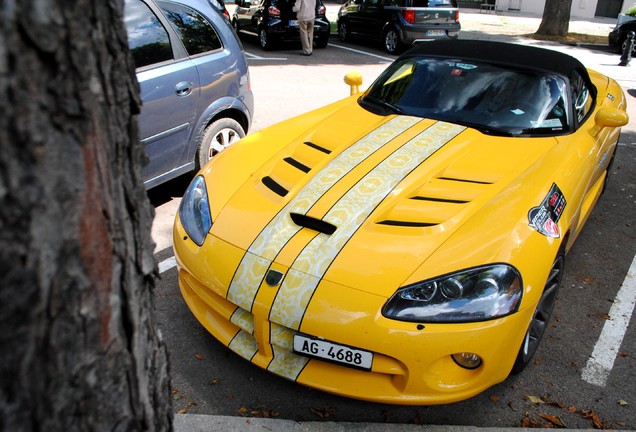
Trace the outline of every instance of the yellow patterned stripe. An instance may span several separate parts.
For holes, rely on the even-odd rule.
[[[255,297],[269,265],[287,243],[301,228],[292,221],[289,214],[294,213],[305,214],[318,200],[323,195],[354,168],[379,149],[398,136],[422,120],[416,117],[398,116],[388,121],[341,153],[316,175],[310,181],[272,220],[263,230],[252,244],[239,266],[228,290],[227,298],[230,302],[250,311]]]
[[[302,318],[312,296],[320,281],[333,261],[348,241],[381,202],[406,176],[435,152],[466,128],[460,126],[438,122],[402,146],[366,175],[336,203],[323,219],[339,228],[331,235],[319,234],[303,250],[287,274],[274,302],[270,314],[270,320],[293,329],[299,329]]]
[[[232,340],[228,346],[232,351],[238,354],[242,357],[250,361],[258,351],[258,348],[256,340],[254,336],[242,330],[240,330],[235,336]]]

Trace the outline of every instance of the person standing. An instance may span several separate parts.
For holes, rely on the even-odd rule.
[[[297,17],[299,25],[301,42],[303,51],[302,55],[310,56],[312,54],[313,46],[313,35],[315,14],[316,4],[316,0],[296,0],[292,10],[297,13]]]

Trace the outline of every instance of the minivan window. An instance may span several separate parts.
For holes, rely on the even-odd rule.
[[[196,11],[183,5],[165,2],[157,2],[170,22],[182,41],[189,55],[194,55],[222,48],[222,44],[216,31],[204,16]]]
[[[157,17],[147,5],[139,0],[125,0],[125,21],[128,37],[128,44],[134,60],[136,68],[138,68],[173,59],[172,49],[167,32]]]

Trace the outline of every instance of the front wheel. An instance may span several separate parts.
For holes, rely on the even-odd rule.
[[[394,28],[390,28],[385,32],[384,39],[384,47],[387,52],[391,54],[397,54],[401,51],[402,47],[402,43],[398,31]]]
[[[224,150],[245,136],[245,132],[239,123],[233,119],[229,118],[222,118],[213,122],[206,128],[200,141],[197,156],[197,168],[199,169],[205,165],[213,156]]]
[[[523,341],[517,357],[512,369],[512,373],[515,374],[522,372],[529,363],[536,352],[547,327],[554,307],[564,271],[565,258],[564,254],[561,250],[551,267],[547,281],[540,299]]]

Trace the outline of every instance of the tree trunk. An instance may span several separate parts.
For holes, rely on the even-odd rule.
[[[573,0],[546,0],[542,20],[536,34],[548,36],[566,36],[568,33],[572,1]]]
[[[122,17],[123,0],[21,0],[0,2],[0,431],[154,431],[173,430],[166,348],[156,328],[151,294],[155,269],[150,232],[153,213],[140,178],[144,155],[138,139],[136,120],[140,101]]]

